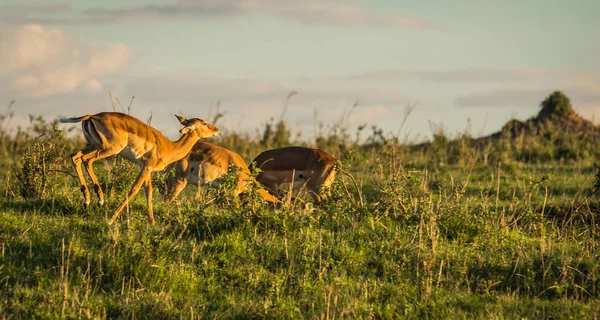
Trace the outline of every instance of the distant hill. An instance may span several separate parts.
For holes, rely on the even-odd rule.
[[[521,121],[516,119],[511,120],[503,126],[501,130],[488,136],[476,139],[477,141],[497,140],[503,138],[515,138],[522,134],[534,136],[544,136],[550,133],[565,135],[581,135],[600,136],[600,127],[578,115],[572,108],[569,98],[559,91],[555,91],[541,103],[541,109],[537,116],[531,118],[525,121]]]
[[[569,100],[561,91],[555,91],[542,101],[540,113],[524,121],[514,119],[505,124],[500,131],[480,138],[472,138],[468,133],[451,140],[443,132],[439,133],[433,132],[433,140],[411,146],[411,150],[428,154],[432,162],[437,164],[452,163],[464,163],[473,156],[473,151],[480,151],[483,163],[491,163],[495,161],[505,162],[510,160],[523,161],[538,161],[561,160],[600,159],[600,127],[578,115],[573,109]]]

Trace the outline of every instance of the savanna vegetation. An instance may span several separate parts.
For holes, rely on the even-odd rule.
[[[269,148],[298,144],[322,148],[338,158],[340,171],[329,200],[320,205],[291,201],[271,209],[255,195],[239,199],[230,197],[227,189],[235,185],[231,178],[221,186],[198,189],[190,185],[174,205],[156,194],[154,203],[157,225],[147,224],[145,196],[139,194],[113,226],[106,223],[124,197],[138,170],[119,157],[96,162],[96,170],[108,199],[103,208],[93,204],[87,212],[83,211],[82,196],[68,155],[84,146],[80,132],[66,135],[57,124],[32,115],[28,126],[9,131],[10,109],[0,117],[0,314],[3,319],[56,318],[427,318],[567,318],[596,319],[600,313],[600,209],[596,191],[600,186],[600,143],[599,128],[578,116],[563,93],[555,92],[542,101],[539,114],[526,121],[513,120],[489,137],[473,138],[468,131],[450,135],[435,126],[431,142],[409,146],[400,137],[386,134],[376,126],[363,126],[351,133],[342,125],[323,125],[313,141],[296,141],[284,120],[265,124],[258,138],[233,132],[210,140],[240,153],[246,161]],[[155,190],[163,192],[166,173],[155,176]]]

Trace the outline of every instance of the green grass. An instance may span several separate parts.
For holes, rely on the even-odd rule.
[[[432,153],[402,149],[365,149],[347,146],[357,152],[351,157],[339,156],[357,184],[341,173],[333,188],[331,201],[316,207],[293,204],[272,209],[255,199],[238,201],[221,195],[219,201],[208,204],[196,200],[194,187],[189,187],[176,205],[166,203],[155,188],[154,206],[157,226],[147,224],[144,195],[139,195],[113,226],[106,223],[132,181],[117,181],[126,186],[115,188],[104,207],[92,206],[88,213],[82,212],[82,197],[76,181],[63,173],[52,173],[47,193],[27,200],[19,196],[17,181],[8,169],[0,187],[0,313],[5,318],[435,318],[569,318],[594,319],[600,314],[600,270],[598,201],[591,193],[595,171],[592,158],[570,161],[483,163],[481,157],[461,159],[461,163],[431,162]],[[127,167],[109,177],[100,161],[97,172],[106,188],[128,173]],[[243,157],[248,160],[264,148],[248,141]],[[58,169],[70,171],[70,164],[64,159]]]

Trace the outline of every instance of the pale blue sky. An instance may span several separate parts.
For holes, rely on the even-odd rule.
[[[415,108],[401,134],[413,139],[427,138],[431,132],[429,122],[440,124],[451,134],[465,129],[469,118],[473,135],[487,134],[497,130],[512,117],[524,119],[536,114],[539,102],[554,89],[561,89],[570,97],[577,111],[591,120],[600,108],[600,42],[599,2],[590,0],[566,1],[549,0],[507,1],[464,0],[446,1],[322,0],[289,1],[277,0],[83,1],[31,1],[25,6],[22,1],[0,0],[0,83],[0,98],[17,100],[16,109],[19,114],[75,115],[112,109],[108,97],[109,90],[124,103],[135,95],[133,114],[145,120],[152,112],[154,126],[175,137],[177,126],[173,113],[180,112],[187,116],[207,117],[218,100],[226,114],[220,125],[223,129],[254,132],[271,117],[279,117],[287,93],[294,89],[300,93],[291,99],[285,118],[306,139],[314,132],[314,113],[327,128],[338,122],[344,112],[348,112],[356,100],[360,103],[344,124],[351,128],[366,123],[384,128],[388,132],[396,134],[407,104]]]

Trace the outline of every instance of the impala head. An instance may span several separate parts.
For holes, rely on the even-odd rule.
[[[176,115],[175,115],[180,122],[184,127],[178,132],[185,134],[195,131],[198,134],[199,138],[205,138],[214,136],[219,133],[219,129],[216,127],[208,123],[204,120],[195,118],[189,119]]]

